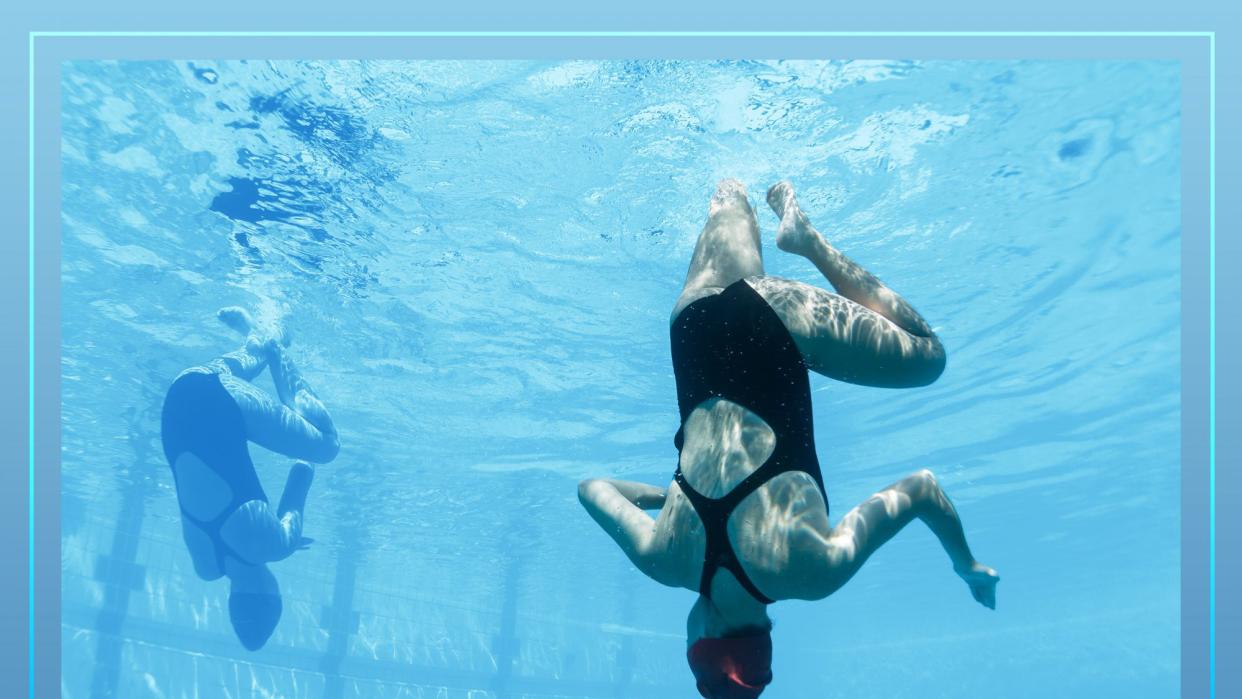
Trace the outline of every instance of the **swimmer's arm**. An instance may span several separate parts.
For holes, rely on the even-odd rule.
[[[662,508],[666,495],[664,490],[643,484],[607,479],[588,479],[580,483],[578,491],[580,501],[591,516],[613,539],[623,550],[635,566],[648,575],[654,577],[659,564],[653,543],[655,538],[655,521],[643,510]]]
[[[623,498],[642,510],[659,510],[663,508],[667,495],[667,490],[647,484],[627,481],[607,479],[606,482],[612,485]]]

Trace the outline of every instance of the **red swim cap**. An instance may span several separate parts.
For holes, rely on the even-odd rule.
[[[725,638],[703,638],[689,647],[687,657],[701,696],[711,699],[753,699],[761,694],[764,688],[772,679],[771,667],[772,647],[770,634],[762,633],[748,636]]]

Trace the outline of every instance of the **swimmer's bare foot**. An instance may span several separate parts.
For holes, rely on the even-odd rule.
[[[247,344],[266,349],[275,348],[277,343],[281,346],[288,347],[291,342],[291,335],[282,323],[277,322],[260,326],[245,308],[235,306],[223,307],[217,311],[217,317],[224,324],[240,334],[247,337]]]
[[[244,336],[248,336],[253,332],[254,326],[254,322],[248,311],[243,308],[236,306],[223,307],[217,311],[217,318],[227,326],[240,334]]]
[[[777,247],[786,252],[807,256],[820,235],[811,225],[808,219],[798,205],[791,182],[783,180],[769,188],[766,199],[769,205],[781,219],[776,238]]]
[[[709,203],[709,216],[717,215],[724,208],[739,206],[748,213],[750,208],[747,191],[743,183],[735,179],[729,178],[719,182],[715,193]]]
[[[996,586],[999,581],[999,577],[995,570],[975,561],[966,569],[954,569],[957,573],[969,586],[973,596],[977,601],[990,609],[996,610]]]

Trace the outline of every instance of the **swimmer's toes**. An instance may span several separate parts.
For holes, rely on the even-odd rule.
[[[250,315],[245,309],[235,306],[223,307],[217,311],[217,318],[227,326],[242,335],[247,336],[251,334],[254,325],[253,320]]]
[[[812,248],[816,234],[812,230],[806,216],[800,211],[795,202],[785,208],[785,213],[780,222],[776,237],[776,243],[779,249],[792,254],[807,255]]]
[[[715,193],[709,203],[709,216],[714,216],[726,211],[735,211],[740,210],[751,213],[746,187],[739,181],[735,179],[724,179],[719,182]]]
[[[731,197],[743,199],[747,199],[747,191],[745,185],[739,180],[732,178],[726,178],[718,181],[715,196],[722,199],[726,199]]]
[[[995,585],[989,585],[972,588],[975,599],[989,609],[995,610],[996,606]]]
[[[996,586],[999,579],[992,571],[992,576],[976,586],[976,599],[982,604],[988,608],[994,610],[996,609]]]
[[[999,577],[995,570],[976,562],[969,569],[959,570],[959,574],[967,583],[975,600],[994,611],[996,607],[996,586],[999,581]]]
[[[766,197],[766,200],[769,205],[778,216],[783,218],[785,213],[786,206],[786,202],[793,200],[796,204],[792,185],[788,180],[783,180],[769,187]]]

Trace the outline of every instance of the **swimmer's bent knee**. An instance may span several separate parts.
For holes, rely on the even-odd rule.
[[[943,373],[947,363],[946,353],[937,338],[932,337],[934,343],[926,358],[911,374],[908,387],[920,387],[927,386],[935,382]]]
[[[928,374],[929,378],[927,382],[929,384],[935,382],[943,373],[947,364],[947,357],[943,346],[937,339],[934,353],[930,362],[929,370]]]
[[[937,493],[942,492],[935,474],[930,470],[925,468],[917,471],[906,478],[904,490],[914,498],[916,508],[923,507],[925,503],[929,502],[929,498],[934,498]]]
[[[340,445],[338,437],[334,434],[329,436],[325,443],[324,452],[324,459],[318,463],[327,463],[332,461],[338,456],[340,449]]]
[[[340,449],[340,445],[338,437],[334,434],[323,435],[323,438],[314,442],[309,451],[303,458],[307,461],[318,464],[325,464],[331,462],[338,456]]]

